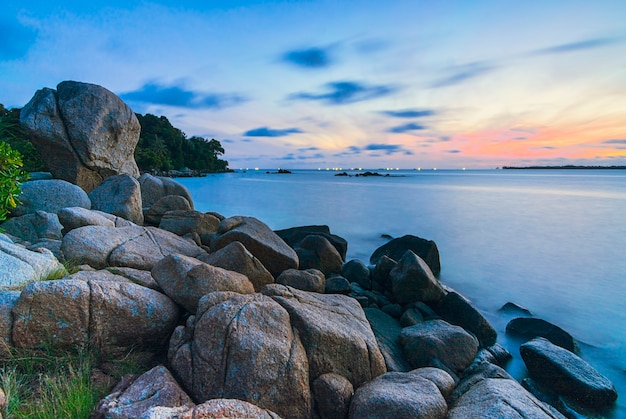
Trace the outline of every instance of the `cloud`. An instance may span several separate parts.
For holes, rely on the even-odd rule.
[[[277,129],[273,129],[266,127],[260,127],[246,131],[243,135],[247,136],[256,137],[280,137],[287,136],[293,134],[302,133],[303,131],[297,128]]]
[[[400,118],[414,118],[430,116],[435,115],[435,111],[426,109],[425,110],[409,109],[405,109],[403,110],[393,110],[381,111],[380,113],[388,116]]]
[[[552,54],[565,53],[598,48],[624,41],[622,37],[610,37],[608,38],[594,38],[576,42],[563,44],[541,49],[535,51],[531,53],[535,55]]]
[[[220,109],[231,106],[235,106],[248,100],[246,97],[233,93],[221,94],[223,93],[207,93],[187,90],[180,85],[167,86],[152,82],[143,85],[140,89],[126,93],[120,94],[120,98],[125,101],[181,107],[197,109]]]
[[[387,130],[387,132],[394,133],[403,133],[412,131],[417,130],[421,130],[425,129],[425,127],[421,125],[414,123],[409,123],[402,125],[394,127],[393,127]]]
[[[457,149],[453,149],[451,150],[446,150],[447,153],[455,154],[463,152],[462,151]]]
[[[485,62],[476,62],[464,65],[451,67],[447,72],[450,74],[430,84],[434,88],[445,87],[462,83],[485,74],[494,70],[494,66]]]
[[[402,147],[402,145],[394,144],[385,144],[373,143],[365,146],[363,150],[372,151],[384,151],[385,155],[389,155],[397,153],[401,153],[407,155],[413,155],[413,152]]]
[[[355,146],[348,146],[346,151],[345,151],[338,153],[332,155],[335,157],[339,157],[352,156],[357,155],[362,153],[362,151],[359,147]]]
[[[312,47],[305,49],[288,51],[282,55],[282,61],[292,64],[299,67],[311,69],[317,69],[327,67],[333,63],[329,53],[331,48]]]
[[[321,150],[317,147],[309,147],[305,148],[300,148],[296,150],[300,152],[316,151]]]
[[[290,95],[288,98],[298,100],[308,100],[321,101],[333,105],[340,105],[374,99],[392,94],[398,89],[388,85],[367,85],[354,81],[340,81],[328,83],[324,86],[328,92],[318,93],[301,92]]]
[[[325,158],[325,156],[321,153],[317,153],[313,155],[297,155],[293,153],[289,153],[282,157],[278,157],[277,160],[293,161],[296,160],[317,160]]]
[[[17,59],[25,56],[30,48],[35,43],[37,32],[33,29],[23,25],[18,21],[14,19],[4,17],[0,17],[0,61],[5,61]]]
[[[608,140],[602,141],[602,144],[605,144],[610,145],[615,148],[622,149],[626,149],[626,139],[610,139]]]

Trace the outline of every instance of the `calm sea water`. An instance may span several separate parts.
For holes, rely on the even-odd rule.
[[[616,408],[608,417],[626,417],[626,171],[592,170],[538,170],[440,171],[393,171],[391,177],[335,177],[332,171],[295,171],[291,174],[266,174],[263,170],[177,179],[191,191],[197,211],[217,211],[225,216],[244,215],[256,217],[274,229],[315,224],[327,224],[332,232],[348,240],[348,259],[359,259],[368,264],[371,253],[387,241],[380,235],[387,234],[395,237],[411,234],[436,241],[442,264],[441,281],[469,298],[497,328],[500,342],[512,352],[515,358],[507,369],[518,379],[526,374],[518,350],[519,343],[506,337],[505,326],[513,316],[500,313],[498,309],[509,300],[527,308],[537,316],[556,324],[571,333],[581,344],[581,356],[614,382],[620,396]]]

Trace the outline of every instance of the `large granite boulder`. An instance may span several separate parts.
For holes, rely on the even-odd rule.
[[[315,380],[319,375],[332,372],[344,376],[356,387],[386,372],[385,362],[369,323],[357,301],[347,296],[335,294],[329,295],[308,292],[277,284],[270,284],[261,291],[272,298],[286,309],[307,353],[311,379]]]
[[[211,213],[203,213],[198,211],[188,210],[173,210],[167,212],[162,216],[159,224],[159,228],[169,231],[181,236],[190,233],[197,233],[204,242],[210,243],[210,235],[216,232],[221,220]]]
[[[73,81],[64,81],[57,86],[57,90],[46,88],[37,91],[32,99],[25,105],[20,114],[20,122],[39,151],[48,168],[55,178],[62,179],[77,185],[89,192],[110,176],[118,174],[127,174],[134,177],[139,177],[139,171],[134,159],[134,150],[140,135],[140,125],[133,111],[114,94],[101,86]]]
[[[289,269],[284,271],[276,279],[276,283],[286,285],[300,290],[320,293],[324,293],[325,289],[325,275],[320,271],[316,269],[309,269],[303,270]]]
[[[198,302],[201,297],[212,292],[221,291],[230,291],[242,294],[249,294],[254,292],[254,287],[245,275],[213,266],[191,257],[176,254],[167,256],[154,265],[151,271],[153,277],[166,295],[192,313],[196,313]]]
[[[601,374],[585,361],[570,351],[554,344],[544,338],[536,338],[520,346],[520,352],[531,378],[560,394],[581,405],[596,408],[600,408],[611,405],[617,398],[617,392],[610,380]]]
[[[135,224],[142,225],[144,220],[142,208],[142,202],[140,186],[138,181],[131,176],[122,174],[109,177],[88,194],[92,204],[92,209],[115,215],[130,221]]]
[[[309,226],[303,226],[280,230],[275,231],[288,245],[294,248],[307,236],[312,235],[324,236],[336,249],[344,261],[346,257],[348,244],[346,240],[339,236],[331,234],[329,227],[325,225],[311,225]]]
[[[370,258],[370,263],[376,266],[382,256],[386,256],[398,262],[403,257],[407,250],[410,250],[426,262],[432,272],[435,276],[439,275],[441,269],[438,249],[436,242],[411,235],[407,235],[394,239],[385,244],[374,251]]]
[[[406,372],[412,369],[405,357],[400,342],[400,336],[402,329],[400,322],[377,308],[365,308],[364,311],[375,336],[386,363],[387,371]]]
[[[493,419],[507,418],[534,419],[566,419],[557,410],[539,400],[524,388],[501,368],[489,363],[482,363],[471,367],[464,378],[459,383],[449,399],[449,406],[448,419],[484,418]]]
[[[99,402],[90,419],[121,418],[130,419],[138,418],[154,407],[172,407],[177,408],[182,407],[190,409],[195,405],[191,399],[178,384],[168,369],[160,364],[131,381],[121,381],[112,392]]]
[[[169,359],[172,370],[179,378],[184,387],[197,403],[216,398],[230,398],[242,400],[272,411],[286,418],[311,417],[311,399],[307,357],[297,333],[293,332],[287,311],[271,298],[260,294],[239,295],[226,292],[215,292],[201,298],[193,326],[189,321],[185,329],[174,333],[170,342]]]
[[[21,185],[21,193],[19,197],[20,204],[10,212],[12,216],[19,216],[40,211],[51,213],[57,213],[62,209],[68,207],[79,207],[91,209],[91,202],[87,194],[84,190],[77,186],[64,180],[53,179],[51,180],[39,180],[26,182]]]
[[[219,226],[215,237],[211,242],[211,250],[216,251],[235,241],[241,242],[255,257],[259,259],[272,275],[276,277],[285,270],[290,268],[297,269],[299,264],[298,257],[295,251],[290,247],[275,233],[265,224],[256,218],[241,216],[236,216],[222,220]]]
[[[181,254],[194,257],[204,253],[194,242],[158,228],[134,226],[116,228],[103,226],[85,226],[72,230],[64,236],[61,248],[66,258],[80,264],[86,264],[99,269],[111,266],[118,267],[128,267],[145,270],[151,270],[156,263],[166,256],[172,254]]]
[[[322,419],[340,419],[347,418],[351,401],[354,391],[353,387],[349,380],[339,374],[331,373],[326,373],[321,375],[313,381],[312,386],[313,394],[317,409]]]
[[[324,236],[318,235],[308,235],[293,248],[298,256],[300,269],[315,269],[320,271],[329,276],[331,274],[341,274],[342,270],[343,259],[336,249]]]
[[[579,349],[578,345],[573,337],[567,332],[561,328],[543,319],[526,317],[519,317],[511,320],[506,327],[506,333],[511,335],[520,337],[529,340],[538,337],[542,337],[547,339],[554,344],[578,354]]]
[[[27,284],[45,279],[52,274],[65,271],[65,269],[55,256],[47,249],[37,249],[33,251],[27,249],[22,246],[1,240],[0,241],[0,290],[5,290],[20,289]]]
[[[11,354],[12,335],[13,319],[12,310],[20,296],[21,291],[0,291],[0,356],[9,358]]]
[[[40,240],[45,239],[60,240],[62,237],[62,226],[56,214],[38,210],[34,213],[26,214],[22,216],[11,218],[4,222],[1,227],[4,232],[11,235],[19,238],[24,241],[34,243]]]
[[[454,386],[454,380],[442,370],[433,381],[434,374],[430,371],[426,374],[422,375],[419,369],[407,373],[397,372],[389,372],[378,377],[357,389],[352,399],[349,415],[350,418],[397,418],[446,419],[448,407],[444,396],[439,386],[443,387],[445,392],[449,393]]]
[[[259,419],[281,419],[277,414],[267,409],[261,408],[253,404],[240,400],[234,399],[216,398],[197,405],[191,408],[176,408],[154,407],[136,419],[233,419],[237,418],[246,419],[250,418]]]
[[[444,320],[452,324],[457,325],[474,334],[478,339],[482,347],[490,347],[496,343],[497,333],[493,327],[485,317],[465,298],[461,295],[455,292],[449,292],[437,303],[436,311]]]
[[[255,291],[259,291],[266,285],[274,282],[274,277],[256,257],[246,249],[244,245],[239,242],[235,241],[212,253],[198,256],[198,259],[208,264],[228,270],[238,272],[248,277],[254,287]]]
[[[350,282],[355,282],[365,289],[368,290],[372,289],[372,284],[370,272],[369,268],[361,261],[357,259],[353,259],[345,263],[342,268],[342,276],[346,278]]]
[[[435,304],[445,295],[445,291],[424,260],[408,249],[389,274],[391,279],[393,296],[398,303],[405,304],[418,301]]]
[[[96,210],[90,210],[80,207],[68,207],[58,211],[58,218],[63,227],[62,231],[63,235],[67,234],[70,231],[77,228],[91,225],[95,226],[114,227],[125,227],[134,226],[135,224],[123,218],[104,212]]]
[[[438,367],[442,366],[455,373],[462,371],[472,363],[478,351],[478,342],[476,338],[460,327],[452,325],[442,320],[430,320],[403,329],[400,335],[400,341],[409,364],[415,368],[430,366]]]
[[[177,195],[186,199],[192,211],[194,207],[193,201],[190,193],[187,188],[173,179],[165,177],[154,176],[144,172],[139,178],[139,182],[141,187],[142,203],[143,201],[142,207],[148,209],[157,203],[161,198],[172,195]]]
[[[158,226],[164,214],[170,211],[188,211],[192,210],[190,202],[182,196],[178,195],[168,195],[159,199],[151,206],[144,211],[144,223],[151,225]]]
[[[12,335],[14,346],[32,348],[45,344],[51,344],[56,347],[68,349],[82,345],[93,345],[104,353],[117,354],[126,352],[132,348],[143,348],[159,351],[167,341],[178,321],[179,310],[175,303],[163,294],[128,281],[64,279],[53,281],[42,281],[29,284],[22,292],[13,309],[14,321]]]

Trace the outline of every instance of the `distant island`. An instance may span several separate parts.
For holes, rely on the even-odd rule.
[[[565,165],[561,166],[528,166],[524,167],[508,166],[503,166],[502,169],[515,169],[519,170],[540,169],[563,169],[586,170],[596,170],[600,169],[605,170],[626,170],[626,166],[593,166],[571,165]]]

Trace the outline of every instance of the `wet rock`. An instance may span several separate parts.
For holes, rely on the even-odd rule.
[[[365,308],[364,312],[370,324],[386,363],[387,371],[391,371],[406,372],[412,369],[404,356],[402,347],[400,343],[400,336],[402,328],[398,321],[388,315],[380,310],[373,308]]]
[[[536,338],[520,346],[520,352],[532,379],[575,401],[581,405],[600,408],[610,405],[617,399],[617,393],[613,384],[585,361],[570,351],[554,344],[544,338]]]
[[[469,301],[459,294],[455,292],[448,292],[438,303],[436,309],[437,313],[446,321],[452,324],[457,325],[474,334],[478,339],[482,347],[488,347],[496,344],[497,333],[493,327],[488,321]]]
[[[320,226],[316,225],[310,226],[303,226],[280,230],[275,231],[287,244],[293,248],[308,235],[316,235],[325,237],[335,248],[341,256],[342,260],[345,260],[347,252],[347,247],[348,245],[346,240],[338,236],[331,233],[329,227],[324,225]]]
[[[411,235],[407,235],[394,239],[385,244],[374,251],[370,258],[371,265],[377,265],[382,256],[386,256],[398,262],[403,257],[407,250],[410,250],[426,262],[432,272],[435,276],[439,275],[441,269],[438,249],[435,242]]]
[[[300,269],[316,269],[327,275],[335,273],[340,274],[342,270],[342,265],[343,261],[336,249],[325,237],[317,235],[308,235],[294,247],[298,256]]]
[[[445,295],[445,291],[439,282],[435,277],[426,263],[412,251],[408,250],[402,257],[390,273],[394,297],[397,302],[403,304],[419,301],[427,303],[436,303]]]
[[[330,294],[338,294],[347,295],[351,293],[352,289],[350,284],[347,279],[341,276],[336,275],[332,275],[326,278],[325,285],[325,293]]]
[[[356,282],[365,289],[372,290],[372,282],[370,276],[370,271],[368,267],[361,261],[357,259],[354,259],[347,262],[343,265],[342,272],[342,276],[349,280],[349,282]]]
[[[571,335],[559,327],[542,319],[534,318],[527,318],[523,317],[513,319],[506,325],[506,333],[527,339],[531,339],[537,337],[543,337],[555,344],[575,353],[578,353],[579,349],[577,343]]]

